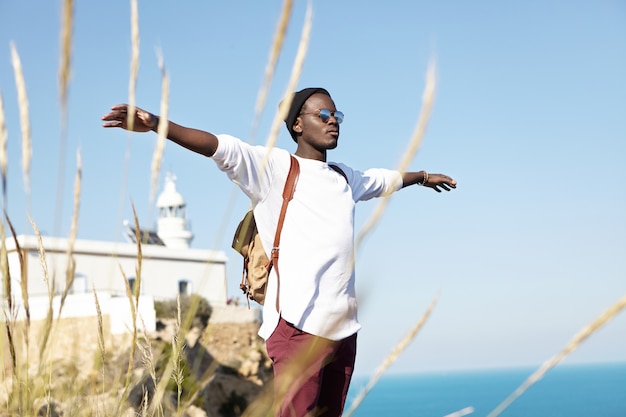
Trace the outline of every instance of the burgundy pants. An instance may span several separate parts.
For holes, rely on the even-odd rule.
[[[354,367],[356,352],[356,334],[340,341],[333,341],[303,332],[281,318],[277,327],[266,343],[268,353],[273,362],[274,370],[275,417],[339,417],[342,413]]]

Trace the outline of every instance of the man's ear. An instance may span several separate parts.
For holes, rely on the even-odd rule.
[[[300,117],[297,117],[293,125],[293,131],[297,133],[302,133],[302,127],[300,123]]]

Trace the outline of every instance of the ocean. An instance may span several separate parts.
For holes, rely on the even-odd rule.
[[[365,398],[352,417],[378,417],[382,416],[403,417],[442,417],[469,407],[474,411],[466,415],[473,417],[485,417],[512,393],[534,372],[536,368],[519,369],[430,373],[411,375],[384,375]],[[626,363],[615,364],[573,365],[558,365],[528,389],[501,413],[501,417],[626,417]],[[353,377],[346,405],[347,412],[352,401],[368,382],[368,377]]]

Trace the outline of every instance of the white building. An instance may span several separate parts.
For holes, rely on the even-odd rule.
[[[129,320],[130,309],[126,288],[127,283],[132,288],[140,282],[140,293],[139,312],[148,332],[155,329],[154,300],[175,299],[178,294],[188,295],[197,294],[207,299],[217,314],[216,319],[224,320],[227,301],[226,254],[222,251],[189,248],[193,236],[186,219],[184,198],[176,191],[175,178],[168,173],[164,188],[157,201],[158,212],[157,231],[141,231],[141,259],[139,260],[136,230],[125,221],[127,243],[86,240],[75,240],[71,258],[73,263],[73,283],[63,310],[63,317],[95,314],[92,291],[96,291],[103,304],[102,311],[107,310],[110,315],[112,333],[123,332]],[[54,294],[57,305],[65,288],[68,268],[68,239],[57,237],[42,237],[42,245],[45,251],[45,265],[41,258],[37,236],[19,235],[14,240],[11,236],[5,240],[11,281],[11,291],[15,305],[22,304],[21,283],[25,276],[31,308],[31,320],[43,319],[47,315],[50,290]],[[18,317],[22,317],[24,312],[17,309]],[[252,312],[253,318],[258,317],[258,312]]]

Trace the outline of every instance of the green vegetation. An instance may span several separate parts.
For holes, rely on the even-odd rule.
[[[179,296],[180,302],[180,315],[183,317],[193,317],[192,326],[203,327],[207,326],[212,313],[212,308],[206,299],[196,294]],[[168,319],[175,319],[179,316],[178,304],[177,300],[155,301],[156,316],[159,318]],[[189,313],[193,311],[193,314]]]

